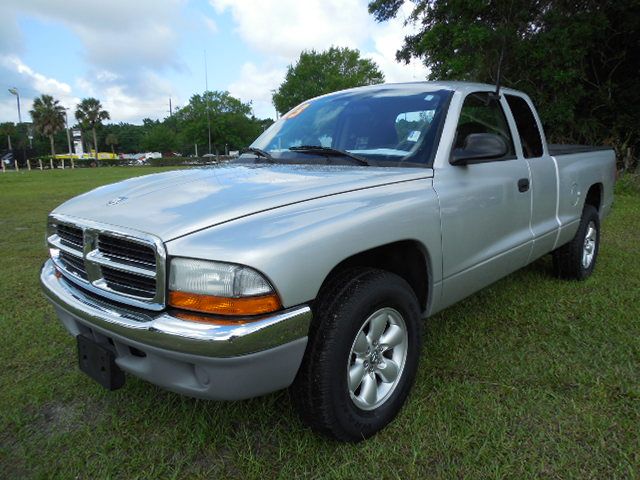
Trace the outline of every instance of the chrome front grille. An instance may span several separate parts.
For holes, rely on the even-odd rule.
[[[150,235],[126,229],[115,229],[111,226],[104,226],[93,222],[79,221],[62,216],[56,215],[50,217],[48,236],[48,241],[51,257],[59,270],[68,278],[93,292],[120,302],[149,309],[158,310],[164,308],[165,296],[165,250],[161,241]]]

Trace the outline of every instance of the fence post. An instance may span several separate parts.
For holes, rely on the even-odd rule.
[[[16,172],[19,171],[19,167],[17,159],[14,159],[14,163]]]
[[[27,164],[28,170],[31,171],[30,159],[27,158],[26,160]]]
[[[4,160],[0,160],[2,164],[2,170],[4,174],[6,171],[5,161]]]
[[[39,168],[42,172],[43,168],[42,159],[40,158],[38,158],[39,166]]]
[[[50,157],[50,169],[52,170],[54,169],[53,158],[54,157]]]

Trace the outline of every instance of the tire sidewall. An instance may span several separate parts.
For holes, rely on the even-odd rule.
[[[421,336],[419,307],[416,299],[408,284],[395,275],[389,275],[394,281],[377,282],[360,291],[358,295],[348,300],[340,312],[337,324],[341,330],[333,352],[330,372],[336,372],[331,380],[332,401],[338,422],[352,438],[367,438],[382,428],[393,419],[401,408],[411,388],[416,374],[420,352]],[[373,410],[363,410],[357,407],[351,399],[347,383],[347,371],[350,351],[357,334],[366,320],[376,311],[385,307],[393,308],[401,314],[407,328],[407,355],[400,379],[393,392],[384,404]]]
[[[578,245],[575,246],[579,249],[578,262],[579,278],[584,279],[591,275],[595,267],[598,257],[600,242],[600,222],[598,212],[594,207],[587,205],[584,210],[584,211],[577,238],[579,239]],[[582,255],[584,247],[584,244],[589,224],[593,221],[596,231],[596,239],[594,255],[589,266],[585,268],[582,263]]]

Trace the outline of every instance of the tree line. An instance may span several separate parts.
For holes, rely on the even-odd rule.
[[[251,103],[244,103],[227,92],[209,91],[200,94],[195,94],[183,108],[179,108],[171,115],[161,120],[144,119],[141,126],[123,122],[106,124],[111,117],[97,98],[84,98],[75,109],[76,124],[69,127],[81,129],[87,152],[110,151],[114,153],[136,153],[150,151],[165,153],[177,153],[182,155],[220,153],[245,147],[272,123],[272,119],[258,119],[253,115]],[[0,124],[0,138],[4,140],[11,136],[14,150],[28,150],[31,156],[45,156],[67,151],[67,138],[65,112],[59,101],[49,95],[44,94],[36,98],[30,111],[32,123],[19,125],[9,122]],[[28,136],[30,127],[35,132],[29,148]]]

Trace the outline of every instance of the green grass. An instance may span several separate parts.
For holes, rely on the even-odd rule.
[[[595,276],[580,284],[553,279],[549,258],[542,259],[429,320],[419,374],[413,393],[400,415],[383,433],[358,445],[339,444],[313,434],[298,421],[286,391],[244,402],[226,403],[199,401],[173,394],[130,376],[123,390],[107,392],[77,370],[75,342],[60,326],[38,288],[38,271],[45,258],[44,229],[47,212],[64,200],[98,185],[157,170],[146,168],[104,168],[0,175],[0,429],[0,478],[259,478],[308,476],[314,478],[635,478],[640,470],[640,198],[628,187],[617,197],[613,214],[603,225],[602,248]]]

